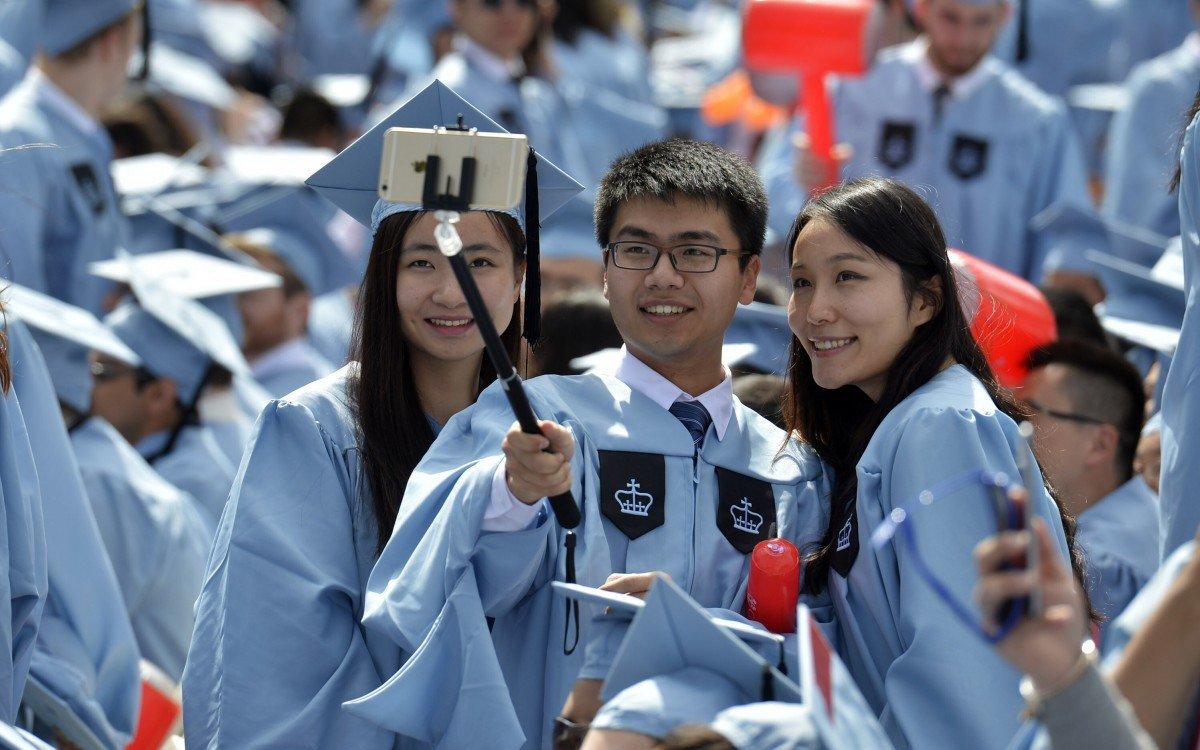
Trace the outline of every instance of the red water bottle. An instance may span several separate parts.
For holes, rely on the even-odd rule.
[[[798,550],[791,542],[781,538],[771,538],[757,544],[751,554],[749,578],[744,613],[746,617],[761,624],[774,633],[791,633],[795,631],[795,622],[800,580],[801,562]]]

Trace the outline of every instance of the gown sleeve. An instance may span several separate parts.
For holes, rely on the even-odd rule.
[[[1021,701],[1017,690],[1019,675],[977,634],[963,625],[920,574],[912,551],[897,537],[877,557],[884,579],[895,582],[887,604],[901,652],[887,668],[884,683],[887,702],[882,718],[885,725],[895,723],[911,747],[1004,747],[1016,731]],[[982,469],[1019,476],[1013,451],[998,418],[967,409],[921,408],[887,438],[895,451],[880,453],[880,474],[864,463],[859,466],[859,502],[880,503],[883,514],[949,479]],[[994,511],[983,488],[974,487],[947,494],[913,512],[919,554],[958,600],[973,610],[972,592],[977,579],[972,553],[976,544],[996,532]],[[1053,500],[1044,494],[1034,500],[1034,510],[1045,519],[1065,560],[1065,539]]]
[[[183,682],[186,741],[189,748],[261,748],[392,747],[391,736],[341,710],[342,701],[376,688],[381,680],[359,625],[361,580],[355,548],[353,507],[352,486],[342,453],[305,405],[285,401],[269,404],[260,418],[220,523],[197,608],[196,624]]]

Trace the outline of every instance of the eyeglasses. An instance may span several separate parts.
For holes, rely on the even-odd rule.
[[[1006,474],[979,470],[955,477],[921,493],[916,499],[897,506],[871,534],[871,544],[878,550],[899,535],[918,573],[960,621],[990,644],[998,643],[1012,631],[1031,608],[1029,598],[1012,600],[998,615],[999,623],[995,629],[988,629],[970,607],[959,599],[922,556],[914,527],[918,511],[949,495],[965,488],[980,487],[986,491],[994,512],[997,531],[1006,531],[1024,527],[1028,507],[1012,497],[1011,491],[1017,487]]]
[[[686,244],[669,247],[663,247],[642,241],[622,241],[609,243],[606,248],[616,267],[627,270],[650,270],[655,268],[662,254],[667,253],[674,270],[685,273],[707,273],[715,270],[721,256],[729,254],[740,255],[737,251],[701,244]]]
[[[1034,401],[1026,399],[1024,403],[1033,413],[1042,414],[1057,419],[1095,425],[1108,424],[1109,421],[1084,415],[1059,411],[1047,408]]]
[[[93,380],[97,382],[105,382],[129,375],[135,377],[135,385],[140,388],[156,379],[154,375],[144,367],[132,367],[122,364],[95,360],[90,363],[89,368]]]
[[[481,6],[489,10],[495,11],[501,8],[505,4],[510,2],[519,8],[524,9],[531,9],[535,7],[537,0],[480,0]]]

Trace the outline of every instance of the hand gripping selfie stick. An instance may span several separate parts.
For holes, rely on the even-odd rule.
[[[425,167],[422,206],[426,210],[432,210],[439,223],[433,232],[439,249],[448,259],[484,342],[486,351],[521,429],[526,434],[541,435],[537,417],[529,402],[517,370],[511,361],[461,253],[463,243],[454,225],[460,220],[460,212],[471,210],[476,171],[475,158],[463,157],[458,196],[449,192],[449,179],[446,192],[438,192],[442,160],[435,154],[428,154]],[[577,540],[573,530],[579,525],[581,517],[578,505],[569,490],[548,499],[556,519],[566,533],[564,541],[567,553],[565,562],[567,583],[575,583],[574,552]],[[575,625],[575,644],[579,643],[578,603],[574,602]],[[570,629],[572,605],[568,603],[566,630]],[[564,632],[564,651],[570,654],[576,645],[567,646],[567,636]],[[538,222],[536,207],[526,221]],[[463,131],[460,115],[458,126],[446,129]]]

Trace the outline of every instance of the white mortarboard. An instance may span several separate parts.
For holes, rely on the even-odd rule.
[[[769,681],[771,695],[779,699],[801,702],[799,686],[775,667],[785,660],[782,637],[758,630],[741,622],[717,620],[669,579],[661,578],[655,582],[629,627],[604,683],[602,698],[609,699],[617,693],[642,681],[688,668],[703,668],[725,677],[748,697],[760,697]],[[757,649],[771,655],[766,659]]]
[[[595,372],[610,373],[614,371],[622,356],[622,349],[618,347],[610,347],[572,359],[569,363],[570,367],[579,372]],[[757,344],[751,342],[723,343],[721,359],[723,365],[732,368],[742,364],[751,364],[760,357],[761,353]]]
[[[356,107],[365,102],[371,90],[371,82],[369,76],[360,74],[325,74],[314,77],[311,82],[312,89],[334,106],[340,108]]]
[[[62,54],[92,35],[108,26],[134,10],[135,0],[45,0],[41,34],[41,48],[50,57]]]
[[[198,2],[200,14],[199,19],[206,39],[218,56],[232,66],[240,66],[249,63],[262,51],[272,47],[279,34],[278,29],[262,15],[256,4],[235,2]]]
[[[4,281],[3,299],[6,312],[25,323],[31,330],[47,362],[55,390],[60,400],[82,413],[89,412],[92,386],[89,358],[89,351],[99,351],[134,367],[142,364],[141,358],[90,312],[28,288]]]
[[[157,376],[171,378],[176,381],[180,399],[187,408],[193,407],[214,363],[237,375],[249,373],[249,369],[237,343],[225,322],[213,312],[194,300],[175,294],[151,278],[144,277],[138,268],[131,267],[128,281],[133,291],[135,300],[127,300],[107,316],[105,321],[123,341],[141,357],[146,368]]]
[[[237,100],[237,94],[233,87],[205,60],[189,55],[163,43],[153,41],[150,46],[151,65],[146,86],[153,90],[160,90],[185,100],[198,103],[215,110],[224,111],[230,109]],[[130,63],[131,75],[143,69],[144,57],[140,52],[132,56]]]
[[[1085,109],[1111,113],[1115,113],[1122,110],[1128,105],[1130,97],[1127,87],[1122,83],[1093,83],[1073,86],[1065,93],[1065,98],[1068,105],[1077,109]]]
[[[273,184],[302,185],[309,176],[329,164],[335,157],[333,150],[301,146],[272,145],[268,146],[233,146],[222,151],[223,171],[237,182],[251,184]],[[376,164],[375,174],[379,169]],[[370,179],[375,180],[374,173]]]
[[[456,125],[461,117],[462,126],[483,132],[502,133],[506,131],[440,81],[435,80],[364,134],[329,163],[310,176],[306,182],[322,196],[374,232],[383,218],[399,212],[420,210],[420,206],[380,201],[377,194],[384,135],[392,127],[428,128]],[[540,248],[539,227],[543,221],[584,188],[547,159],[537,156],[536,171],[530,169],[526,181],[526,198],[519,214],[514,214],[525,230],[527,240],[525,312],[525,336],[536,341],[540,306],[540,275],[538,269]],[[537,220],[530,226],[524,213],[533,210],[535,201]]]
[[[282,284],[282,278],[273,272],[187,249],[175,249],[136,255],[126,259],[113,259],[89,263],[87,268],[91,274],[120,283],[129,283],[131,265],[145,277],[151,278],[174,294],[192,299],[203,299],[215,296],[278,287]]]
[[[208,170],[199,165],[180,158],[161,153],[143,155],[114,160],[110,166],[116,192],[123,197],[162,193],[167,190],[192,187],[203,184],[208,177]]]

